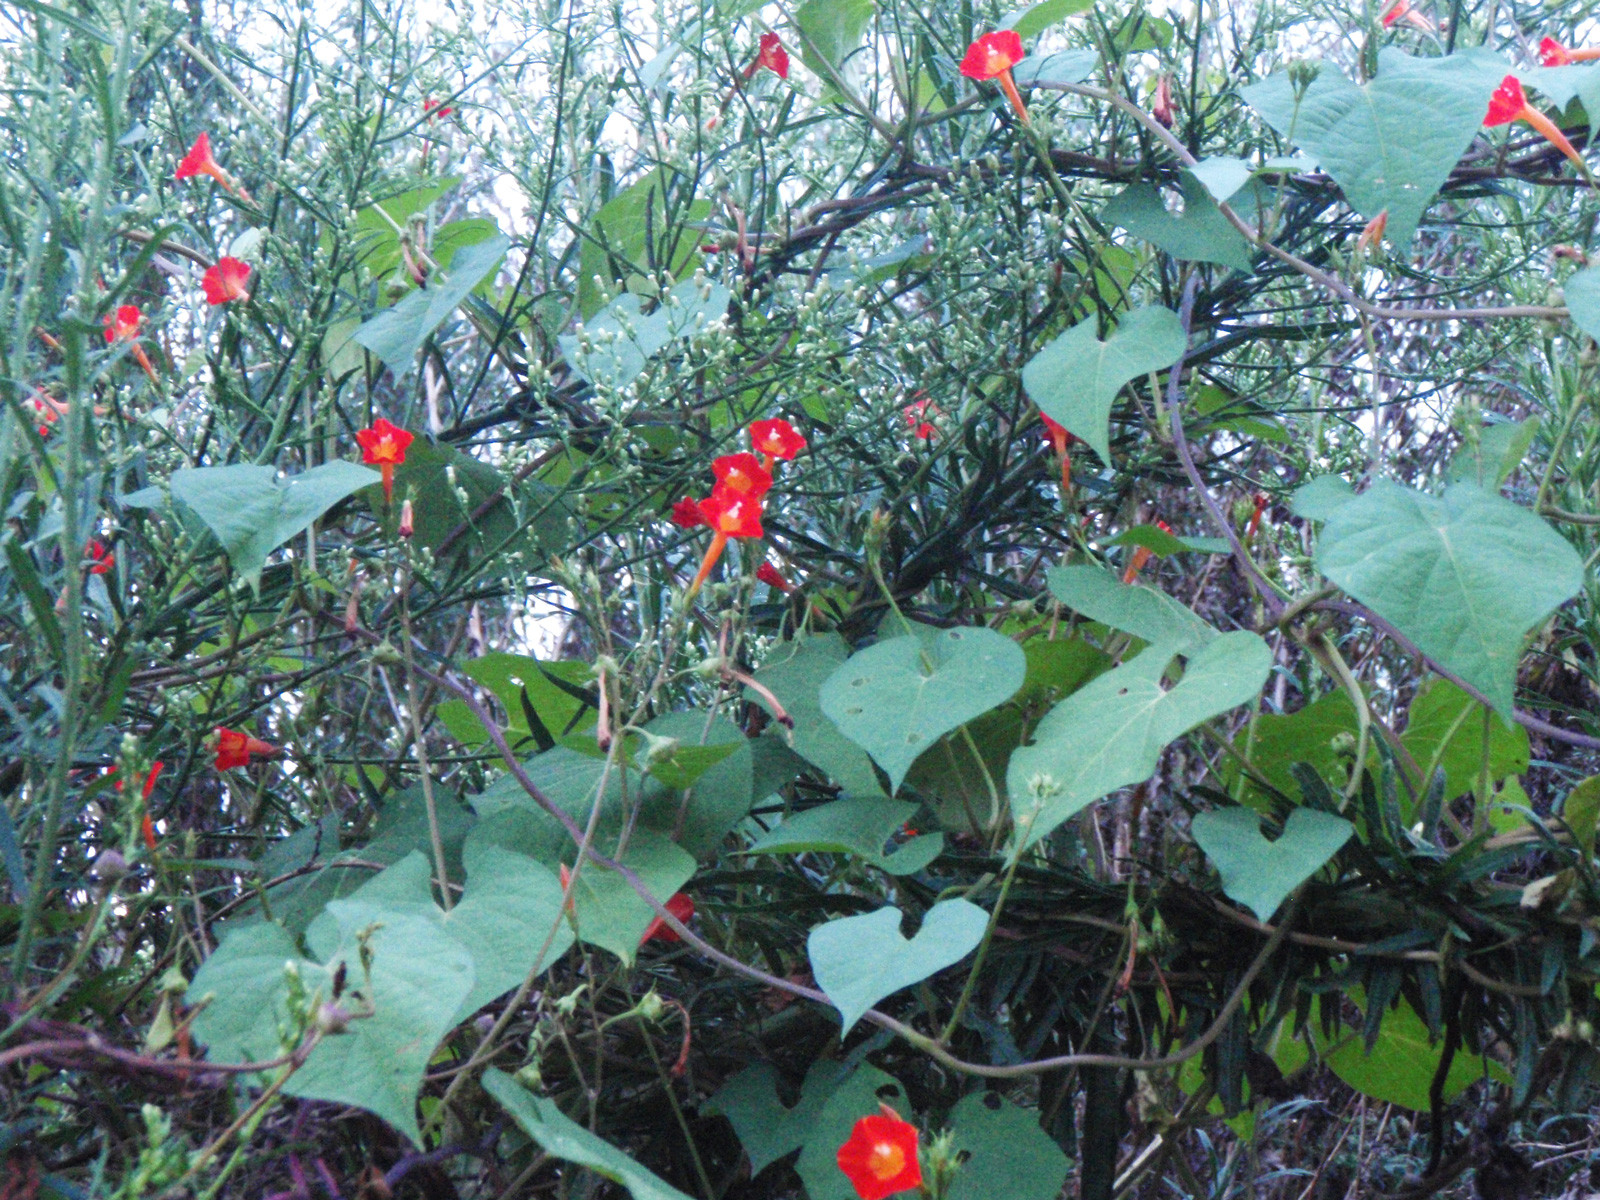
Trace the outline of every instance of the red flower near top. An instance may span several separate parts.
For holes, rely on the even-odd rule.
[[[425,100],[423,107],[424,116],[433,119],[441,119],[450,115],[455,111],[453,107],[443,105],[441,101],[435,101],[430,98]]]
[[[1426,32],[1434,32],[1434,26],[1428,18],[1414,10],[1408,0],[1398,0],[1386,10],[1382,18],[1383,28],[1391,28],[1401,20]]]
[[[754,421],[749,428],[752,448],[764,458],[763,466],[770,472],[775,460],[793,460],[807,445],[805,438],[787,421],[781,418]]]
[[[774,33],[769,32],[761,35],[759,42],[759,50],[753,68],[764,67],[772,71],[781,78],[787,79],[789,71],[789,57],[778,36]]]
[[[115,563],[115,557],[111,550],[97,538],[89,540],[84,551],[85,558],[90,562],[88,573],[94,575],[104,575],[111,571]]]
[[[202,285],[208,304],[216,306],[238,300],[249,300],[249,295],[244,286],[251,272],[250,266],[241,260],[226,255],[205,272],[202,278]]]
[[[217,164],[213,156],[208,132],[201,132],[186,156],[181,161],[173,177],[178,180],[204,175],[212,178],[223,187],[246,201],[250,200],[249,194],[224,170]]]
[[[158,380],[155,370],[144,350],[137,340],[143,317],[139,308],[133,305],[121,305],[114,314],[108,313],[104,319],[106,341],[112,345],[120,341],[130,341],[132,345],[130,353],[153,382]]]
[[[918,1188],[923,1180],[918,1155],[918,1131],[887,1108],[883,1113],[862,1118],[855,1123],[850,1137],[838,1150],[836,1160],[840,1169],[846,1174],[861,1200],[881,1200],[895,1193]]]
[[[793,592],[793,585],[782,574],[778,569],[767,562],[763,562],[757,570],[756,575],[756,580],[785,593]]]
[[[691,897],[681,892],[673,895],[664,902],[664,906],[679,922],[687,924],[695,914],[695,906]],[[683,939],[677,932],[665,924],[661,917],[655,916],[646,928],[640,940],[641,946],[653,939],[669,942],[679,942]]]
[[[1528,103],[1521,84],[1515,75],[1507,74],[1492,94],[1483,124],[1487,128],[1522,120],[1533,127],[1573,162],[1581,172],[1588,174],[1583,160],[1559,128],[1546,116]]]
[[[959,69],[963,75],[978,81],[996,81],[1005,93],[1019,119],[1026,125],[1029,120],[1027,111],[1012,75],[1012,68],[1026,56],[1019,35],[1013,30],[1002,30],[984,35],[971,43]]]
[[[1542,65],[1549,67],[1561,66],[1600,59],[1600,48],[1567,48],[1553,38],[1545,37],[1539,44],[1539,54]]]
[[[392,503],[393,474],[396,465],[404,463],[407,448],[414,440],[414,435],[383,418],[377,418],[371,427],[356,432],[356,438],[363,451],[363,462],[378,465],[381,471],[386,505]]]
[[[736,493],[758,499],[770,490],[773,478],[770,473],[752,453],[738,453],[718,457],[713,460],[713,471],[717,480],[717,489]]]
[[[939,430],[926,419],[930,414],[937,415],[938,411],[929,398],[914,401],[903,408],[902,412],[913,437],[926,440],[937,437]]]
[[[239,731],[218,726],[215,732],[216,742],[215,768],[220,771],[248,765],[253,755],[271,757],[280,753],[280,748]]]
[[[673,504],[670,515],[671,522],[681,528],[692,529],[708,524],[698,501],[686,496]]]

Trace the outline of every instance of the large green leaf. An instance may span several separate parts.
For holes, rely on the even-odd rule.
[[[1100,676],[1056,706],[1038,726],[1033,744],[1016,750],[1006,775],[1010,802],[1016,824],[1015,849],[1019,853],[1084,808],[1117,788],[1144,780],[1153,773],[1165,745],[1202,722],[1254,698],[1267,678],[1273,657],[1263,640],[1251,632],[1237,631],[1216,637],[1191,657],[1181,680],[1168,690],[1161,685],[1175,652],[1171,646],[1152,646],[1133,659]]]
[[[1590,337],[1600,339],[1600,267],[1591,266],[1577,272],[1568,278],[1563,287],[1564,297],[1573,321],[1581,331]]]
[[[273,1058],[280,1053],[279,1028],[288,1024],[286,970],[291,963],[309,991],[331,998],[334,973],[342,968],[350,989],[340,1001],[350,1012],[362,1012],[363,1000],[371,1003],[371,1016],[349,1022],[348,1032],[326,1038],[284,1086],[288,1095],[355,1105],[375,1113],[420,1146],[415,1106],[427,1064],[473,985],[473,963],[468,951],[424,917],[351,900],[329,904],[330,920],[321,964],[300,958],[292,938],[279,926],[267,922],[234,931],[202,966],[188,990],[189,1003],[213,997],[195,1022],[196,1036],[208,1045],[214,1061],[229,1063]],[[358,933],[371,929],[371,985],[367,987],[360,959]]]
[[[837,1164],[837,1150],[850,1136],[856,1121],[863,1117],[878,1114],[881,1104],[887,1103],[904,1118],[910,1117],[903,1089],[897,1080],[877,1068],[864,1064],[835,1082],[832,1093],[806,1132],[805,1141],[795,1168],[803,1183],[809,1200],[859,1200],[853,1185]]]
[[[821,710],[842,733],[870,753],[889,776],[892,790],[897,790],[914,760],[945,734],[1010,698],[1022,685],[1026,672],[1025,654],[1010,638],[984,627],[961,627],[938,630],[925,629],[879,642],[854,655],[831,674],[820,690]]]
[[[826,75],[816,60],[818,55],[836,71],[844,65],[845,61],[858,47],[875,10],[874,0],[806,0],[795,10],[794,21],[797,29],[803,36],[802,56],[811,70],[820,75]]]
[[[1377,76],[1361,85],[1352,82],[1333,63],[1326,60],[1298,103],[1290,70],[1282,71],[1241,90],[1241,95],[1279,134],[1314,157],[1340,186],[1349,204],[1368,220],[1387,210],[1387,233],[1397,247],[1406,247],[1429,203],[1481,128],[1489,97],[1507,70],[1504,61],[1483,51],[1462,51],[1446,57],[1418,59],[1388,47],[1379,53]]]
[[[1022,40],[1028,41],[1051,26],[1093,7],[1093,0],[1039,0],[1001,18],[994,28],[1014,30]]]
[[[748,739],[737,725],[722,717],[713,717],[702,711],[682,711],[663,714],[644,727],[654,736],[674,739],[680,744],[677,753],[651,766],[652,784],[640,803],[640,822],[672,838],[697,859],[707,859],[718,850],[727,834],[749,813],[753,797],[753,756]]]
[[[434,272],[427,288],[411,292],[361,325],[352,337],[381,359],[399,379],[410,369],[422,344],[454,311],[473,289],[496,270],[510,245],[510,239],[498,233],[474,244],[460,247],[455,253],[449,271]]]
[[[859,797],[831,802],[790,817],[747,850],[749,854],[789,854],[811,852],[850,853],[892,874],[906,874],[922,869],[943,850],[944,834],[928,834],[914,839],[892,854],[884,854],[885,843],[918,812],[919,805],[877,797]]]
[[[1519,466],[1531,447],[1541,425],[1540,417],[1532,417],[1520,422],[1502,421],[1481,427],[1453,458],[1446,476],[1448,482],[1466,481],[1491,490],[1497,490]]]
[[[1448,800],[1473,790],[1478,784],[1484,760],[1486,709],[1462,690],[1446,680],[1435,680],[1413,700],[1401,740],[1423,773],[1418,789],[1425,787],[1435,769],[1444,769],[1446,785],[1444,799]],[[1521,775],[1530,765],[1530,745],[1527,731],[1520,725],[1506,723],[1499,716],[1490,716],[1488,723],[1488,770],[1491,783],[1497,784],[1510,775]]]
[[[927,911],[916,935],[908,940],[900,932],[903,915],[899,908],[887,907],[862,916],[840,918],[813,929],[808,939],[808,951],[816,983],[842,1013],[841,1037],[881,998],[919,982],[962,959],[976,947],[987,923],[988,913],[962,898],[941,901]]]
[[[1380,479],[1362,494],[1332,505],[1319,502],[1318,513],[1326,513],[1315,562],[1326,577],[1400,629],[1427,655],[1483,692],[1502,716],[1512,716],[1515,675],[1525,633],[1582,587],[1582,560],[1567,542],[1530,512],[1472,484],[1455,483],[1439,499]]]
[[[1359,1036],[1352,1036],[1325,1056],[1325,1064],[1346,1084],[1367,1097],[1420,1112],[1431,1111],[1430,1088],[1442,1056],[1442,1046],[1431,1040],[1422,1019],[1403,998],[1396,1007],[1384,1013],[1377,1039],[1369,1054]],[[1486,1068],[1483,1060],[1465,1052],[1457,1054],[1445,1079],[1442,1098],[1446,1104],[1457,1098],[1470,1084],[1486,1076],[1510,1083],[1509,1074],[1491,1059]],[[1365,1007],[1365,997],[1358,992],[1351,997]]]
[[[1160,188],[1150,183],[1134,183],[1109,201],[1102,210],[1101,219],[1159,247],[1178,260],[1217,263],[1248,275],[1252,269],[1252,252],[1246,239],[1226,220],[1201,182],[1186,174],[1182,191],[1183,207],[1182,213],[1169,212]]]
[[[1259,814],[1241,806],[1199,814],[1191,822],[1195,841],[1218,868],[1225,894],[1254,911],[1262,921],[1268,921],[1286,897],[1334,856],[1355,831],[1349,821],[1318,810],[1298,808],[1291,812],[1280,837],[1270,842],[1261,833]]]
[[[845,736],[823,713],[819,694],[824,683],[849,656],[848,645],[840,635],[830,632],[799,637],[776,648],[765,664],[753,676],[775,695],[795,724],[791,734],[794,750],[840,785],[846,796],[881,796],[882,789],[868,755]],[[770,706],[759,692],[746,688],[746,699],[770,710]]]
[[[1117,392],[1131,380],[1171,366],[1184,353],[1187,338],[1176,313],[1161,307],[1147,307],[1124,315],[1104,342],[1097,337],[1098,318],[1092,316],[1055,338],[1027,363],[1021,375],[1026,391],[1042,411],[1092,447],[1109,464],[1109,418]]]
[[[948,1123],[954,1134],[956,1151],[967,1156],[949,1192],[949,1200],[1053,1200],[1061,1193],[1069,1168],[1069,1159],[1039,1125],[1039,1112],[1018,1107],[997,1092],[973,1092],[958,1102],[949,1114]]]
[[[567,1117],[552,1099],[536,1096],[503,1071],[490,1067],[481,1079],[484,1090],[496,1100],[522,1131],[551,1156],[589,1169],[625,1187],[636,1200],[693,1200],[667,1184],[628,1155]]]
[[[462,673],[489,688],[500,702],[507,718],[506,737],[513,748],[523,748],[525,742],[548,750],[560,736],[593,725],[597,719],[596,708],[572,693],[593,693],[593,667],[581,661],[541,662],[531,656],[494,652],[464,662]],[[441,702],[437,710],[440,719],[457,740],[470,747],[486,743],[489,737],[463,701]],[[551,744],[542,746],[545,735]]]
[[[1359,730],[1358,716],[1347,692],[1335,689],[1291,714],[1262,714],[1235,738],[1235,745],[1265,781],[1285,796],[1296,797],[1302,790],[1291,769],[1297,763],[1307,763],[1322,779],[1342,782],[1347,777],[1354,751],[1342,749],[1345,745],[1353,747]],[[1233,759],[1222,762],[1223,777],[1231,792],[1237,782],[1236,798],[1246,806],[1262,813],[1270,811],[1273,804],[1267,791],[1251,779]]]
[[[611,951],[629,965],[633,962],[641,937],[656,914],[620,874],[586,862],[574,883],[575,922],[579,939]],[[663,901],[679,890],[695,872],[695,859],[683,849],[647,826],[633,830],[621,862],[638,874],[654,896]]]
[[[244,465],[179,469],[170,476],[171,497],[197,515],[216,536],[236,570],[256,586],[268,554],[315,522],[335,504],[365,487],[380,482],[377,471],[351,463],[336,460],[280,480],[277,471],[270,466]]]
[[[612,197],[597,212],[590,236],[584,236],[579,253],[578,286],[579,311],[586,321],[602,308],[602,293],[594,279],[616,281],[628,272],[646,270],[652,262],[680,280],[690,274],[699,253],[700,238],[691,223],[704,222],[712,213],[712,204],[705,200],[692,200],[684,204],[682,196],[673,197],[672,216],[668,213],[668,177],[666,169],[658,166]]]
[[[733,1076],[700,1110],[706,1115],[726,1117],[732,1125],[750,1161],[751,1176],[757,1175],[767,1166],[804,1145],[820,1113],[851,1072],[844,1063],[824,1058],[810,1065],[796,1105],[786,1108],[777,1094],[778,1072],[768,1063],[758,1063]]]
[[[1074,611],[1151,643],[1170,646],[1181,652],[1200,648],[1217,636],[1217,631],[1188,608],[1164,593],[1149,587],[1123,584],[1114,574],[1095,566],[1079,564],[1051,568],[1046,575],[1051,593]]]

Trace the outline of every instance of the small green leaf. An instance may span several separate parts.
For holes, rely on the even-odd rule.
[[[928,629],[879,642],[854,655],[831,674],[820,690],[820,709],[842,733],[871,754],[890,777],[891,791],[897,790],[914,760],[945,734],[1009,699],[1021,686],[1027,673],[1024,652],[1009,638],[985,627],[959,627],[939,630]]]
[[[1205,188],[1216,202],[1225,203],[1243,187],[1252,177],[1252,168],[1248,162],[1237,158],[1214,156],[1201,160],[1189,171]]]
[[[1381,479],[1363,493],[1337,506],[1327,515],[1317,544],[1316,565],[1328,579],[1399,628],[1427,655],[1483,692],[1502,716],[1512,715],[1515,675],[1525,633],[1583,586],[1582,561],[1574,549],[1541,519],[1503,498],[1468,483],[1454,484],[1438,499]]]
[[[1193,655],[1180,681],[1168,691],[1161,685],[1176,650],[1171,646],[1154,646],[1102,675],[1058,704],[1039,724],[1033,745],[1021,747],[1012,755],[1007,774],[1007,787],[1016,828],[1013,852],[1020,853],[1081,810],[1116,789],[1148,778],[1155,771],[1162,748],[1198,724],[1254,698],[1267,678],[1273,655],[1259,636],[1244,630],[1217,636]]]
[[[1252,270],[1252,253],[1248,241],[1225,219],[1201,181],[1186,177],[1182,188],[1183,212],[1169,212],[1161,189],[1150,183],[1134,183],[1103,206],[1101,219],[1153,244],[1179,260],[1216,263],[1248,275]]]
[[[750,854],[791,854],[813,852],[850,853],[892,874],[904,874],[921,869],[943,850],[943,834],[924,835],[911,841],[892,854],[884,854],[885,843],[917,814],[919,805],[887,799],[865,797],[831,802],[792,816],[745,851]]]
[[[1541,425],[1540,417],[1532,417],[1520,422],[1499,422],[1484,426],[1477,435],[1476,444],[1463,446],[1451,463],[1447,473],[1448,482],[1470,482],[1491,491],[1498,489],[1521,464],[1528,452]]]
[[[411,292],[390,308],[381,311],[360,326],[352,336],[384,362],[398,379],[406,374],[424,342],[454,311],[470,292],[497,269],[510,245],[510,239],[497,234],[476,244],[462,247],[455,253],[450,270],[437,272],[430,278],[428,287]]]
[[[1563,286],[1565,301],[1575,325],[1585,334],[1592,338],[1600,339],[1600,267],[1586,267],[1569,277]]]
[[[1258,773],[1282,795],[1296,797],[1301,791],[1292,771],[1294,763],[1307,763],[1321,778],[1340,781],[1348,775],[1359,729],[1356,713],[1348,693],[1340,689],[1326,693],[1292,714],[1263,713],[1234,739],[1236,748],[1247,755]],[[1269,795],[1230,758],[1221,764],[1226,785],[1243,805],[1263,813],[1272,810]],[[1233,792],[1236,782],[1241,790]]]
[[[1040,1126],[1038,1111],[1020,1108],[996,1092],[975,1092],[963,1098],[951,1111],[947,1120],[955,1136],[955,1151],[969,1156],[961,1167],[948,1194],[950,1200],[1053,1200],[1061,1193],[1070,1166],[1068,1158]]]
[[[1109,416],[1118,391],[1131,380],[1169,367],[1183,354],[1188,340],[1176,313],[1161,307],[1148,307],[1126,314],[1104,342],[1097,337],[1098,318],[1092,316],[1055,338],[1028,362],[1021,373],[1025,389],[1041,410],[1084,441],[1109,464]]]
[[[1013,69],[1014,81],[1021,86],[1033,84],[1075,84],[1087,79],[1094,71],[1099,61],[1099,52],[1089,48],[1062,50],[1048,55],[1027,57]],[[1092,5],[1084,4],[1085,10]]]
[[[641,823],[673,839],[697,860],[711,857],[721,846],[724,838],[749,812],[753,800],[754,762],[748,738],[737,725],[723,717],[709,717],[704,711],[685,711],[662,714],[644,727],[653,736],[677,739],[680,746],[675,756],[652,767],[650,784],[640,802],[639,817]]]
[[[882,998],[917,983],[958,962],[978,945],[989,917],[984,910],[963,899],[944,900],[929,909],[916,936],[908,940],[900,932],[903,915],[899,908],[887,907],[870,914],[833,920],[813,930],[808,939],[808,952],[817,984],[842,1013],[841,1037],[849,1032],[863,1014]]]
[[[1343,819],[1318,810],[1299,808],[1292,811],[1279,839],[1269,842],[1260,831],[1260,815],[1247,808],[1232,808],[1199,814],[1192,821],[1192,831],[1196,842],[1217,867],[1226,895],[1251,909],[1263,921],[1269,921],[1285,898],[1333,857],[1354,832],[1354,827]]]
[[[815,61],[818,54],[837,71],[858,47],[875,11],[875,0],[806,0],[794,12],[794,22],[803,39],[802,56],[815,74],[827,76]]]
[[[1186,541],[1154,525],[1142,524],[1132,527],[1113,537],[1106,540],[1105,545],[1131,545],[1147,549],[1160,558],[1184,552],[1191,548]]]
[[[619,874],[586,862],[578,875],[573,891],[578,939],[610,951],[631,966],[643,934],[656,914]],[[689,853],[652,829],[641,826],[633,831],[621,862],[636,872],[654,896],[663,901],[682,888],[695,872],[695,860]]]
[[[1046,29],[1093,7],[1093,0],[1040,0],[1001,18],[995,28],[1014,30],[1024,42],[1030,41]]]
[[[482,1087],[511,1117],[522,1131],[551,1156],[586,1168],[625,1187],[635,1200],[693,1200],[663,1181],[623,1152],[567,1117],[552,1099],[536,1096],[503,1071],[492,1067],[486,1070],[482,1080]]]
[[[1216,631],[1190,609],[1163,593],[1149,587],[1123,584],[1115,575],[1098,567],[1080,564],[1051,568],[1047,576],[1051,593],[1074,611],[1153,644],[1167,645],[1182,653],[1200,648],[1218,636]]]
[[[235,569],[256,586],[266,559],[272,551],[308,527],[341,500],[380,481],[377,471],[351,463],[336,460],[279,481],[278,473],[270,466],[244,465],[181,469],[172,473],[170,484],[172,497],[200,517],[222,545]]]

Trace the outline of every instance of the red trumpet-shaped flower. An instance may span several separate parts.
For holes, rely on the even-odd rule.
[[[886,1107],[880,1114],[864,1117],[855,1123],[850,1137],[837,1151],[836,1160],[840,1169],[846,1174],[861,1200],[881,1200],[895,1193],[921,1187],[922,1176],[918,1154],[918,1130]]]
[[[1544,114],[1531,106],[1526,99],[1521,83],[1515,75],[1506,75],[1491,97],[1483,123],[1486,128],[1523,120],[1565,154],[1583,173],[1588,173],[1583,160],[1559,128]]]
[[[789,56],[776,33],[767,32],[760,36],[758,54],[745,72],[745,79],[751,78],[756,70],[763,67],[772,71],[781,78],[787,79],[789,71]]]
[[[713,460],[713,471],[717,480],[718,489],[758,499],[770,490],[772,483],[772,475],[752,453],[737,453],[718,457]]]
[[[414,441],[414,435],[382,418],[377,418],[371,427],[356,432],[356,438],[363,451],[363,462],[378,465],[381,473],[386,506],[392,503],[393,478],[395,467],[405,461],[407,447]]]
[[[202,278],[202,285],[208,304],[216,306],[238,300],[249,300],[249,295],[244,286],[251,272],[250,266],[241,260],[226,255],[205,272]]]
[[[279,747],[238,731],[218,726],[215,731],[216,745],[215,768],[220,771],[248,765],[252,756],[272,757],[282,752]]]
[[[938,415],[939,410],[925,397],[914,401],[903,408],[902,412],[912,436],[919,439],[928,440],[937,436],[939,431],[936,426],[927,419],[929,415]]]
[[[777,568],[767,562],[763,562],[758,568],[756,574],[757,580],[784,593],[791,593],[794,589],[794,585],[787,580]]]
[[[776,460],[792,461],[807,444],[805,438],[787,421],[781,418],[754,421],[750,426],[749,431],[753,450],[762,456],[762,466],[769,472],[773,469]]]
[[[1151,114],[1160,124],[1169,129],[1173,127],[1175,120],[1175,115],[1170,76],[1163,73],[1158,80],[1152,101]]]
[[[133,305],[121,305],[114,314],[108,313],[104,319],[106,341],[110,344],[126,341],[131,343],[130,354],[153,382],[158,382],[158,377],[146,353],[138,341],[139,331],[143,318],[140,308]]]
[[[1070,431],[1041,411],[1039,415],[1047,437],[1051,442],[1060,465],[1063,496],[1071,492],[1071,469],[1070,446],[1078,440]]]
[[[173,177],[178,180],[204,175],[212,178],[227,190],[247,202],[252,198],[238,182],[217,164],[213,156],[208,132],[201,132],[188,153],[181,161]]]
[[[999,83],[1020,120],[1026,125],[1029,120],[1027,111],[1012,75],[1012,68],[1025,57],[1019,35],[1013,30],[1002,30],[984,35],[971,43],[959,69],[963,75],[978,81],[995,81]]]
[[[424,100],[423,110],[424,116],[433,119],[441,119],[450,115],[455,111],[453,107],[445,106],[442,102],[428,98]]]
[[[84,556],[88,563],[87,572],[92,575],[103,575],[109,573],[115,565],[114,553],[98,538],[92,538],[85,547]]]
[[[1122,576],[1123,585],[1132,584],[1152,555],[1152,551],[1146,547],[1139,546],[1134,549],[1132,557]],[[1171,534],[1170,526],[1163,520],[1157,520],[1156,527],[1165,533]]]
[[[694,916],[695,906],[691,897],[681,892],[674,894],[664,902],[664,907],[681,923],[687,924]],[[653,939],[669,942],[679,942],[683,939],[677,931],[666,925],[661,917],[655,916],[646,928],[640,940],[641,946]]]
[[[146,776],[142,789],[142,801],[148,801],[159,777],[164,768],[164,763],[158,759],[152,765]],[[141,819],[141,836],[148,849],[152,850],[156,849],[157,843],[152,819],[147,812]],[[124,789],[121,780],[116,780],[115,787],[119,793]],[[112,767],[110,773],[115,773],[118,768]]]
[[[1415,10],[1407,0],[1397,0],[1385,12],[1381,20],[1384,28],[1391,28],[1396,24],[1403,21],[1425,32],[1434,32],[1434,25],[1428,18]]]
[[[759,538],[763,536],[761,522],[762,508],[760,496],[732,490],[719,483],[707,500],[700,502],[700,509],[713,532],[713,539],[687,592],[687,597],[695,596],[723,552],[730,538]]]
[[[1270,498],[1264,493],[1257,492],[1252,496],[1253,512],[1248,523],[1246,535],[1247,539],[1253,539],[1259,529],[1263,513],[1270,503]]]
[[[671,522],[681,528],[690,529],[697,528],[708,524],[698,501],[686,496],[673,504],[670,515]]]
[[[1548,67],[1555,67],[1600,59],[1600,47],[1578,48],[1567,48],[1553,38],[1546,37],[1540,42],[1539,53],[1541,64]]]

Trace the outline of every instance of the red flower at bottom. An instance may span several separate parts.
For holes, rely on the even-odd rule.
[[[271,757],[280,753],[280,748],[242,732],[219,726],[215,731],[216,741],[215,768],[220,771],[247,765],[253,755]]]
[[[682,937],[658,916],[652,919],[640,939],[641,946],[653,939],[669,942],[680,942]],[[681,892],[673,895],[664,903],[664,907],[679,921],[686,924],[694,916],[695,906],[691,897]]]
[[[895,1193],[919,1187],[922,1181],[918,1152],[918,1133],[915,1127],[887,1110],[883,1114],[864,1117],[855,1123],[850,1138],[838,1149],[836,1162],[850,1180],[861,1200],[881,1200]]]

